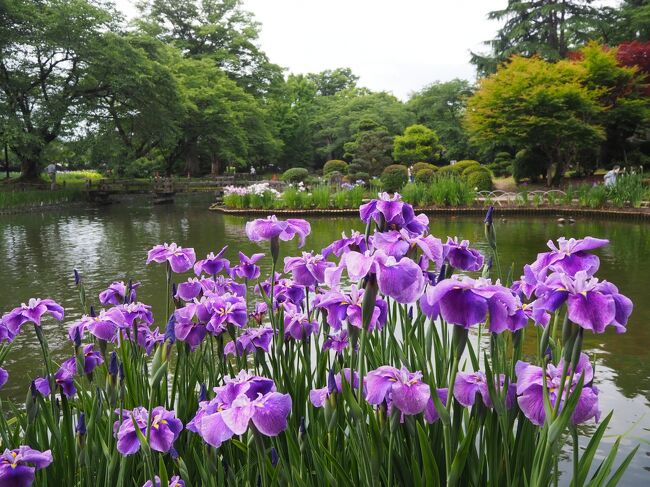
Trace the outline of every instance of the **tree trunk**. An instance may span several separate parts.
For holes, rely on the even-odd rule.
[[[211,174],[212,176],[216,176],[220,175],[221,171],[221,162],[217,157],[213,155],[211,158]]]

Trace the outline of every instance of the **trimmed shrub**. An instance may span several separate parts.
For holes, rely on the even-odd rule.
[[[469,174],[466,179],[469,186],[477,191],[490,191],[492,188],[492,179],[488,171],[476,171]]]
[[[382,185],[385,191],[390,192],[394,192],[399,190],[408,182],[408,170],[404,165],[391,165],[385,168],[381,176]]]
[[[488,165],[485,167],[489,168],[496,177],[507,177],[512,176],[513,170],[513,164],[512,160],[502,160],[498,162],[496,161]]]
[[[429,168],[423,168],[415,172],[415,179],[417,182],[421,182],[425,183],[429,182],[433,179],[435,175],[435,171]]]
[[[362,172],[357,172],[353,174],[349,174],[348,177],[351,183],[355,183],[358,181],[362,181],[366,184],[370,178],[370,177],[369,173],[360,171]]]
[[[420,170],[424,169],[428,169],[432,171],[437,171],[438,167],[432,164],[425,162],[416,162],[412,167],[413,174],[417,174]]]
[[[473,160],[460,160],[462,161],[458,161],[452,166],[458,168],[461,173],[466,169],[469,167],[474,166],[480,166],[480,162]]]
[[[457,163],[456,165],[451,166],[453,165],[441,166],[438,170],[438,174],[445,175],[455,175],[460,176],[462,172],[463,168],[458,167]]]
[[[329,160],[324,164],[323,169],[323,174],[326,175],[332,172],[337,171],[343,174],[347,173],[348,165],[346,161],[340,160]]]
[[[488,168],[484,166],[478,165],[479,166],[473,165],[471,165],[464,169],[461,175],[464,178],[466,178],[471,174],[475,172],[485,172],[489,174],[491,177],[491,174]]]
[[[281,179],[284,181],[292,183],[304,182],[309,175],[309,171],[305,168],[295,167],[297,168],[291,168],[287,170],[282,174]]]

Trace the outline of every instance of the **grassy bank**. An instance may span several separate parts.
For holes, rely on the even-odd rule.
[[[46,190],[5,191],[0,191],[0,210],[5,209],[11,209],[24,207],[29,208],[62,203],[81,201],[85,199],[85,194],[79,190],[73,189],[63,189],[54,191]]]

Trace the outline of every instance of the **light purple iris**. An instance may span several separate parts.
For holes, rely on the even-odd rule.
[[[91,374],[96,367],[104,362],[104,360],[100,353],[94,350],[94,344],[89,344],[84,346],[83,350],[84,362],[84,374]]]
[[[251,280],[257,279],[260,275],[260,268],[256,263],[266,255],[262,253],[256,253],[249,257],[239,251],[239,264],[233,268],[234,274],[240,278]]]
[[[205,279],[206,278],[200,280],[204,295],[222,295],[228,293],[238,296],[245,297],[246,295],[246,285],[235,282],[232,278],[219,275],[215,278]]]
[[[350,251],[354,251],[362,253],[365,253],[368,249],[364,235],[357,231],[352,231],[351,236],[348,238],[345,233],[342,233],[342,238],[333,242],[322,250],[322,255],[326,257],[331,254],[339,257],[344,253]]]
[[[154,246],[148,253],[147,264],[154,262],[161,263],[168,262],[173,272],[178,273],[182,273],[191,269],[197,259],[193,248],[183,248],[174,243],[169,244],[165,243],[164,244]]]
[[[254,309],[249,315],[258,325],[261,325],[264,318],[268,312],[268,305],[264,302],[256,302]]]
[[[280,305],[288,302],[298,307],[302,307],[305,297],[305,290],[303,286],[296,285],[291,279],[280,279],[280,274],[276,273],[273,296],[273,306],[276,310]],[[255,286],[254,291],[257,294],[262,295],[262,290],[267,297],[270,293],[270,279],[267,279],[260,284]]]
[[[117,449],[121,454],[126,456],[131,455],[139,451],[141,445],[136,432],[137,427],[145,437],[147,433],[147,427],[150,427],[149,447],[153,450],[164,453],[169,451],[183,428],[182,422],[176,418],[174,413],[158,406],[149,413],[145,407],[136,407],[132,411],[122,410],[123,418],[122,424],[118,420],[114,424],[114,433],[117,439]]]
[[[329,267],[333,267],[334,263],[327,261],[322,255],[311,252],[302,252],[301,257],[285,257],[284,262],[285,263],[284,270],[285,273],[291,272],[293,280],[297,285],[306,286],[314,286],[323,283],[325,279],[325,270]]]
[[[339,330],[346,319],[353,327],[362,328],[362,310],[364,290],[358,288],[353,284],[347,294],[335,289],[317,296],[314,301],[314,307],[327,310],[327,322],[334,330]],[[368,327],[370,332],[376,328],[381,330],[387,319],[388,311],[388,305],[383,299],[377,298],[371,319]]]
[[[479,394],[485,407],[493,408],[493,402],[490,396],[487,378],[484,372],[480,371],[474,372],[458,372],[456,378],[454,385],[454,396],[457,401],[465,407],[469,407],[473,406],[476,400],[476,395]],[[509,410],[514,404],[516,395],[516,388],[515,384],[509,384],[506,396],[506,406]],[[495,390],[499,393],[499,389],[505,387],[505,374],[500,374],[498,386],[495,382]]]
[[[265,219],[258,219],[246,223],[246,234],[251,241],[256,241],[271,240],[275,238],[285,241],[291,240],[296,234],[299,239],[299,247],[303,247],[306,236],[310,234],[311,228],[310,224],[306,221],[301,219],[288,219],[285,221],[278,220],[274,214]]]
[[[238,336],[235,341],[231,341],[226,344],[224,348],[224,353],[227,355],[236,355],[240,356],[251,353],[255,353],[258,349],[268,353],[271,341],[273,337],[273,329],[270,327],[256,327],[252,328],[246,328],[241,335]]]
[[[292,338],[296,340],[307,340],[310,336],[318,331],[319,326],[317,321],[310,319],[308,315],[299,311],[295,306],[288,305],[285,307],[284,326],[284,338],[287,339]]]
[[[71,397],[75,395],[77,391],[74,382],[74,377],[76,374],[76,359],[72,357],[62,363],[61,366],[54,375],[54,382],[61,390],[66,397]],[[42,396],[49,396],[51,392],[50,383],[47,377],[36,378],[34,382],[36,389]]]
[[[405,415],[413,415],[423,412],[430,398],[430,390],[428,385],[422,382],[422,372],[409,372],[404,366],[400,369],[390,366],[382,366],[368,373],[365,380],[366,400],[371,404],[376,405],[380,404],[385,400],[398,409]]]
[[[137,331],[137,342],[140,347],[144,348],[147,355],[150,355],[153,349],[157,344],[161,344],[165,338],[164,334],[160,333],[159,328],[152,330],[146,325],[143,324],[138,326]]]
[[[124,326],[131,328],[135,322],[138,324],[143,323],[150,325],[154,322],[151,306],[138,302],[131,302],[133,303],[124,304],[117,307],[117,309],[121,311],[124,317]]]
[[[324,350],[334,350],[337,354],[341,354],[350,344],[347,330],[342,330],[335,334],[328,335],[324,341],[322,349]]]
[[[626,324],[634,306],[630,299],[619,293],[616,286],[606,281],[600,281],[596,278],[591,276],[585,271],[578,271],[574,277],[564,273],[557,272],[550,275],[544,282],[539,284],[536,290],[537,300],[534,305],[554,313],[565,301],[567,304],[569,320],[578,325],[595,333],[603,333],[607,326],[612,325],[618,333],[626,332]]]
[[[511,288],[515,293],[519,295],[522,300],[525,298],[530,299],[534,293],[539,283],[537,277],[533,271],[530,265],[524,265],[524,273],[519,280],[513,282]]]
[[[0,343],[6,342],[11,343],[15,338],[15,334],[11,332],[7,326],[4,322],[2,317],[0,317]]]
[[[6,449],[0,457],[0,486],[5,487],[27,487],[31,486],[35,478],[35,471],[45,468],[51,464],[53,460],[52,455],[50,450],[42,452],[35,450],[28,446],[21,446],[17,449],[12,450]]]
[[[459,270],[466,271],[478,271],[482,268],[484,261],[483,255],[477,250],[469,247],[469,241],[463,240],[459,242],[457,237],[451,238],[449,236],[447,242],[444,246],[443,256],[449,263],[453,267]]]
[[[356,371],[352,374],[350,368],[343,368],[343,377],[341,372],[334,374],[332,370],[328,379],[328,385],[322,388],[310,390],[310,401],[314,407],[319,408],[323,407],[328,398],[335,393],[342,393],[343,389],[343,384],[342,382],[344,377],[346,381],[352,389],[359,389],[359,377]]]
[[[113,341],[116,339],[118,330],[125,327],[125,320],[124,315],[119,308],[115,307],[108,310],[102,310],[98,316],[89,316],[85,315],[77,322],[70,327],[68,333],[70,340],[74,342],[74,337],[77,332],[82,339],[86,330],[97,338],[106,341]]]
[[[475,280],[467,276],[455,275],[442,281],[428,291],[426,295],[424,313],[429,314],[438,305],[440,314],[448,323],[461,326],[467,329],[479,323],[485,322],[489,315],[489,327],[492,332],[499,333],[507,329],[514,332],[526,325],[518,311],[521,307],[520,300],[508,289],[497,283],[493,285],[489,279],[480,278]]]
[[[116,306],[125,303],[126,295],[129,290],[132,292],[132,296],[129,296],[129,301],[131,297],[135,298],[135,294],[133,291],[140,286],[140,282],[131,283],[129,287],[123,281],[115,281],[105,290],[99,294],[99,300],[102,305],[107,305],[111,304]]]
[[[199,320],[195,321],[196,310],[198,305],[197,303],[189,303],[182,308],[177,309],[174,313],[175,321],[174,333],[176,339],[187,343],[193,351],[200,343],[201,343],[207,334],[206,323]],[[203,301],[208,298],[202,298]]]
[[[429,223],[428,219],[423,213],[416,217],[411,205],[401,201],[401,196],[396,192],[392,197],[387,193],[379,193],[378,199],[374,199],[360,207],[360,219],[367,224],[372,218],[376,223],[380,223],[383,219],[388,230],[397,230],[404,229],[413,235],[421,235],[426,231]]]
[[[167,487],[185,487],[185,482],[178,476],[172,476],[170,479]],[[155,476],[154,483],[149,479],[142,487],[166,487],[161,485],[160,477]]]
[[[211,276],[215,276],[223,270],[229,271],[230,265],[228,260],[222,257],[229,246],[225,246],[215,255],[212,251],[207,255],[205,259],[197,261],[194,265],[194,271],[197,277],[204,273]]]
[[[435,406],[434,402],[432,398],[430,398],[425,408],[424,415],[425,420],[430,424],[435,422],[440,419],[439,411]],[[439,398],[443,406],[446,404],[448,397],[448,388],[438,388],[436,391]]]
[[[196,278],[188,278],[188,280],[182,283],[177,286],[177,290],[175,298],[180,299],[184,301],[191,301],[195,298],[199,296],[203,289],[202,285],[200,280]]]
[[[372,241],[375,248],[383,251],[386,255],[391,256],[398,260],[407,255],[412,256],[412,252],[418,248],[427,261],[433,261],[439,268],[442,264],[443,260],[443,245],[439,239],[431,235],[423,236],[419,235],[414,237],[410,236],[405,230],[398,231],[376,232]]]
[[[2,389],[7,382],[9,377],[9,375],[7,371],[4,368],[0,367],[0,389]]]
[[[267,436],[276,436],[287,428],[287,417],[291,410],[292,403],[290,395],[275,392],[275,386],[272,380],[261,377],[251,376],[242,370],[235,379],[231,379],[223,386],[215,388],[216,396],[210,401],[204,401],[200,403],[197,413],[187,426],[188,430],[198,433],[206,443],[218,448],[235,435],[244,435],[251,421],[259,432]]]
[[[576,366],[573,382],[569,385],[570,369],[567,378],[562,379],[563,361],[558,362],[557,367],[552,364],[548,364],[545,372],[550,404],[554,408],[558,398],[560,385],[563,379],[565,383],[562,395],[560,410],[582,376],[584,385],[571,419],[573,424],[579,424],[593,418],[598,422],[600,415],[598,404],[598,389],[592,385],[593,377],[593,369],[586,354],[582,353]],[[543,393],[544,372],[542,368],[519,360],[515,367],[517,382],[516,386],[519,406],[526,417],[534,424],[540,426],[544,423],[546,418]]]
[[[609,244],[609,240],[590,237],[579,239],[560,237],[557,241],[557,245],[550,239],[547,244],[551,251],[543,253],[539,253],[536,260],[531,266],[531,270],[539,279],[543,279],[548,269],[560,271],[574,277],[579,271],[583,271],[592,277],[598,269],[600,264],[599,257],[588,252],[595,249],[605,246]]]
[[[240,328],[245,326],[248,320],[248,314],[245,300],[241,297],[227,294],[219,297],[210,297],[199,305],[196,310],[197,316],[200,320],[206,322],[206,327],[208,331],[217,336],[225,331],[228,323]]]
[[[62,320],[64,316],[64,310],[61,306],[51,299],[30,298],[28,303],[22,303],[20,307],[15,308],[8,313],[2,316],[2,320],[9,332],[13,335],[18,335],[23,324],[30,322],[34,323],[36,326],[40,326],[42,317],[47,314],[51,315],[55,320]]]

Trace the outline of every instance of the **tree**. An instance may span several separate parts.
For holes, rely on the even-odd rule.
[[[412,95],[407,104],[408,108],[415,113],[416,123],[424,125],[434,130],[445,148],[444,156],[447,160],[474,158],[474,152],[469,143],[469,138],[463,125],[464,114],[466,107],[467,100],[472,94],[474,90],[472,85],[467,80],[455,79],[447,82],[435,82],[416,93]]]
[[[516,55],[510,63],[499,68],[495,74],[481,81],[477,92],[469,99],[466,117],[467,126],[474,141],[477,145],[489,148],[495,144],[541,152],[546,157],[546,179],[548,185],[558,183],[567,165],[575,160],[580,151],[600,143],[604,137],[604,131],[594,120],[600,110],[598,103],[599,92],[588,88],[583,83],[587,75],[585,66],[568,61],[550,63],[538,58],[527,59]]]
[[[349,172],[353,173],[366,172],[372,175],[380,175],[384,168],[393,163],[392,155],[393,143],[394,137],[390,134],[386,128],[378,124],[372,120],[363,120],[359,126],[359,130],[353,140],[344,144],[345,158],[351,161]]]
[[[433,162],[439,160],[443,151],[443,147],[440,143],[439,138],[434,131],[422,125],[415,125],[408,126],[403,134],[394,138],[393,158],[398,162],[409,165],[419,162]]]
[[[106,92],[105,81],[89,76],[97,50],[101,50],[105,32],[115,27],[111,19],[116,15],[93,2],[82,0],[45,0],[37,2],[6,0],[0,13],[0,21],[3,27],[0,31],[0,114],[5,126],[2,132],[7,133],[9,146],[21,162],[21,177],[27,179],[37,179],[43,162],[43,155],[48,144],[65,134],[71,132],[83,118],[87,102]]]
[[[306,77],[315,83],[318,95],[323,96],[332,96],[342,91],[355,88],[359,77],[353,74],[352,70],[349,68],[337,68],[333,70],[326,70],[319,73],[310,73]]]
[[[491,48],[491,53],[485,55],[473,53],[471,62],[476,65],[478,73],[482,75],[494,73],[498,65],[514,55],[529,57],[537,55],[547,60],[555,61],[565,58],[571,48],[582,45],[592,37],[593,27],[598,21],[598,10],[591,6],[594,0],[509,0],[505,9],[490,12],[487,18],[505,22],[499,30],[495,39],[486,42]]]

